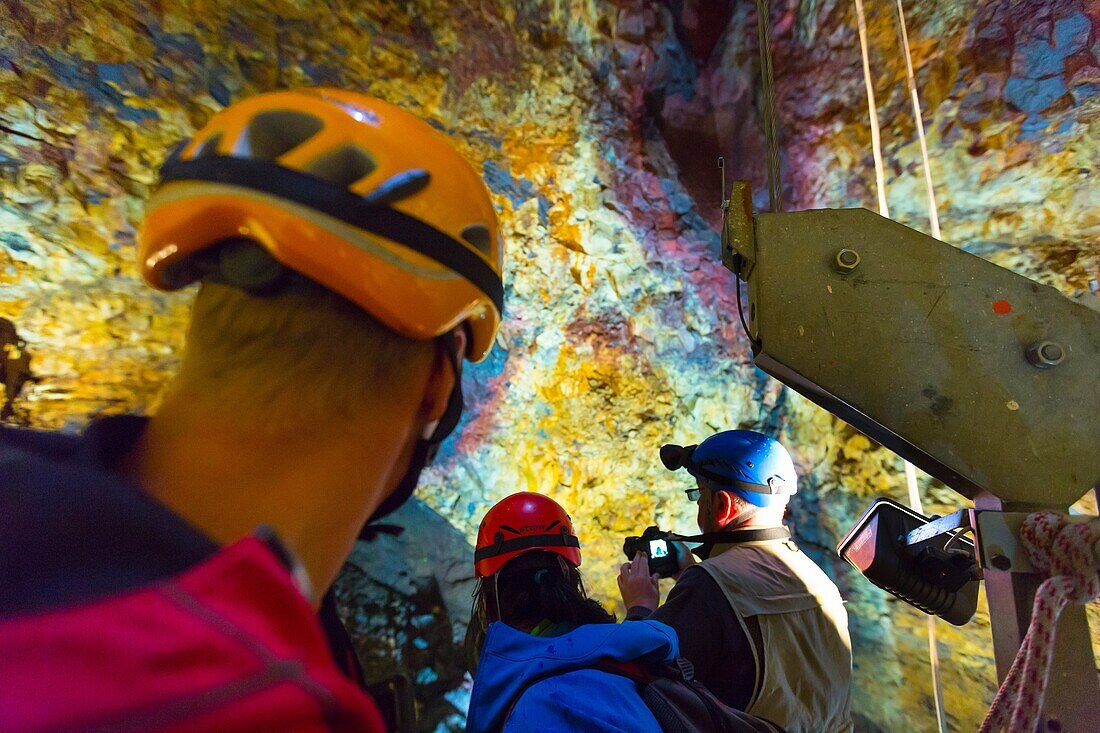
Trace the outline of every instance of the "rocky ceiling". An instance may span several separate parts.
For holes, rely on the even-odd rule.
[[[855,709],[859,730],[934,730],[923,616],[887,597],[845,568],[831,549],[873,495],[905,496],[899,459],[754,369],[734,314],[734,281],[717,260],[720,184],[715,160],[722,154],[730,175],[754,181],[758,206],[765,207],[754,7],[744,0],[509,0],[352,2],[348,0],[82,0],[7,0],[0,8],[0,312],[0,337],[26,341],[4,372],[11,404],[4,419],[33,426],[75,429],[97,414],[152,410],[177,361],[190,295],[152,295],[140,284],[133,261],[135,228],[164,152],[223,105],[253,92],[299,85],[339,85],[372,93],[421,114],[456,139],[492,188],[507,234],[508,315],[492,356],[467,374],[471,410],[426,477],[409,525],[452,524],[451,564],[488,505],[522,488],[546,492],[570,508],[585,546],[584,570],[594,595],[611,602],[622,537],[653,523],[688,531],[693,516],[679,479],[659,469],[655,449],[667,441],[695,441],[720,428],[747,427],[769,431],[791,446],[804,479],[791,516],[800,542],[837,580],[849,602],[856,659]],[[945,240],[1070,294],[1100,276],[1100,216],[1095,185],[1100,127],[1098,6],[1086,0],[924,0],[907,3],[909,31]],[[784,187],[789,208],[874,206],[875,193],[864,86],[852,3],[847,0],[781,0],[771,3]],[[396,662],[416,680],[428,730],[461,728],[462,671],[445,629],[462,634],[455,589],[468,587],[459,563],[440,575],[409,559],[398,569],[409,582],[377,589],[374,554],[360,547],[342,582],[341,599],[367,653],[388,669]],[[923,179],[892,0],[867,0],[871,64],[883,131],[889,204],[895,219],[927,229]],[[995,688],[985,607],[969,627],[940,629],[945,701],[952,729],[975,729]],[[924,475],[920,479],[926,506],[945,511],[961,499]],[[420,557],[415,540],[399,551]]]

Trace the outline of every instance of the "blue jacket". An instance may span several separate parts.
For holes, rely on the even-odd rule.
[[[567,731],[587,732],[660,733],[660,727],[640,697],[634,681],[621,676],[589,668],[602,658],[628,662],[644,657],[656,661],[673,660],[679,655],[677,637],[672,628],[656,621],[636,621],[631,623],[583,625],[563,635],[554,637],[536,637],[498,622],[489,626],[479,662],[467,719],[467,733],[485,733],[501,730],[505,733]],[[532,684],[519,698],[509,716],[507,711],[530,679],[555,671],[563,672]]]

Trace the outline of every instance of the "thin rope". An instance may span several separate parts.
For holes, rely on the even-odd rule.
[[[862,0],[855,0],[857,22],[867,97],[873,156],[874,160],[879,212],[884,217],[889,218],[881,143],[881,136],[873,85],[870,70],[866,21]],[[935,618],[929,614],[927,618],[927,627],[932,689],[939,733],[944,733],[946,727],[943,703]],[[914,83],[910,80],[910,86],[920,138],[930,202],[930,214],[934,235],[939,239],[939,227],[932,190],[918,100]],[[919,492],[915,467],[909,461],[904,461],[904,467],[909,503],[913,510],[923,514],[923,507]],[[902,23],[905,54],[911,78],[911,65],[907,37]]]
[[[889,214],[886,196],[884,169],[881,151],[881,143],[877,109],[870,70],[867,39],[866,20],[862,0],[854,0],[857,12],[857,21],[862,57],[865,85],[867,94],[872,142],[872,150],[874,159],[879,209],[879,213],[884,217],[889,218]]]
[[[923,165],[928,202],[928,206],[931,234],[937,239],[941,239],[941,234],[938,213],[931,172],[920,103],[913,69],[902,0],[896,0],[900,31],[907,73],[907,82],[911,99]]]
[[[781,176],[781,169],[776,122],[777,112],[771,49],[769,0],[757,0],[756,4],[758,23],[759,46],[763,100],[762,113],[764,126],[766,163],[768,172],[769,197],[770,211],[775,212],[783,211]]]
[[[928,202],[928,210],[931,234],[937,239],[941,239],[939,220],[925,136],[922,113],[914,74],[902,0],[896,0],[902,48],[906,65],[907,79],[922,159]],[[936,617],[930,614],[927,618],[929,657],[932,680],[932,686],[938,733],[944,733],[947,729],[938,651],[936,621]],[[923,514],[919,494],[917,490],[915,468],[906,460],[905,467],[911,507]]]
[[[927,626],[929,655],[932,683],[933,700],[936,716],[938,732],[943,733],[947,730],[946,725],[946,717],[943,699],[937,639],[936,616],[928,615],[926,620]],[[905,460],[904,464],[910,507],[921,514],[925,514],[919,492],[915,467],[909,462]]]

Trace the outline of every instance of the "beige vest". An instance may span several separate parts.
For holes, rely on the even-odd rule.
[[[851,646],[844,604],[834,583],[792,541],[774,540],[717,546],[701,567],[716,580],[753,645],[758,685],[745,711],[783,726],[788,733],[834,733],[853,730],[850,715]],[[761,638],[756,641],[744,622],[748,617],[757,617]],[[762,640],[762,660],[756,646]]]

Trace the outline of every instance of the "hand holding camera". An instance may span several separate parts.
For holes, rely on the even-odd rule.
[[[637,607],[642,607],[651,611],[656,610],[659,602],[658,576],[649,572],[647,555],[639,551],[631,561],[621,565],[618,580],[619,590],[627,610]]]
[[[628,537],[624,542],[624,552],[631,561],[621,565],[618,580],[619,588],[627,610],[638,606],[655,610],[659,602],[658,579],[662,577],[678,577],[680,572],[697,561],[685,544],[674,539],[679,536],[650,526],[640,537]]]
[[[632,559],[640,552],[648,558],[649,573],[664,578],[675,576],[683,569],[681,565],[682,555],[691,556],[682,544],[673,542],[673,533],[661,530],[655,526],[650,526],[639,536],[632,536],[625,539],[623,549],[627,558]]]

